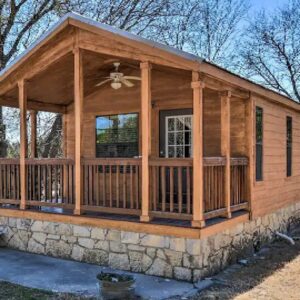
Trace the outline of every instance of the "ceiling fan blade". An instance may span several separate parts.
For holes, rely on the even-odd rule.
[[[112,80],[110,77],[109,79],[107,79],[95,85],[96,86],[98,87],[101,86],[106,83]]]
[[[137,76],[124,76],[123,78],[131,80],[139,80],[140,82],[141,78]]]
[[[122,77],[120,81],[126,86],[128,87],[132,87],[135,85],[133,83],[128,80],[124,77],[123,78]]]

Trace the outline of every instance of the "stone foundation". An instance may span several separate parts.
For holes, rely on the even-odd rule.
[[[88,227],[61,223],[4,217],[0,217],[0,225],[7,225],[7,233],[1,238],[1,245],[29,252],[76,260],[108,266],[119,269],[190,281],[194,281],[213,274],[219,271],[229,264],[234,262],[239,258],[251,254],[263,244],[273,239],[275,230],[286,232],[291,224],[300,221],[300,202],[252,221],[241,223],[234,227],[214,235],[200,239],[177,238],[173,237],[122,231],[102,228]]]

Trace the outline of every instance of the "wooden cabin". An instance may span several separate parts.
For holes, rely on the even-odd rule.
[[[84,224],[108,219],[119,229],[126,230],[128,225],[134,230],[169,234],[194,236],[198,232],[216,224],[225,229],[227,224],[236,223],[261,216],[297,201],[299,197],[300,175],[299,161],[300,145],[298,139],[300,128],[299,105],[283,96],[229,72],[194,56],[87,19],[74,14],[68,14],[44,36],[0,73],[0,105],[20,108],[20,159],[0,158],[0,215],[19,215],[42,219],[52,213],[61,214],[60,221],[77,223],[79,216]],[[64,158],[36,158],[36,115],[37,110],[61,113],[63,117],[63,140]],[[26,113],[31,112],[31,141],[27,141]],[[120,73],[128,78],[115,78],[111,80],[111,73]],[[27,155],[29,143],[31,148],[31,158]],[[99,85],[107,76],[108,82]]]

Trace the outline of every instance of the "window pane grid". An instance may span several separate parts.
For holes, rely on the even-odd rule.
[[[96,157],[133,157],[138,155],[138,113],[133,113],[131,114],[125,114],[105,116],[100,116],[96,117]]]

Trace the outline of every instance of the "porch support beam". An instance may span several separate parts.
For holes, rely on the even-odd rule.
[[[149,212],[150,208],[150,191],[149,186],[150,182],[149,177],[149,157],[151,153],[151,64],[148,62],[143,62],[140,64],[141,74],[141,116],[142,138],[142,212],[140,218],[141,222],[149,222],[150,220]]]
[[[79,215],[81,214],[82,194],[82,170],[81,166],[82,144],[82,120],[83,98],[83,76],[82,53],[79,48],[75,48],[73,52],[74,54],[74,101],[75,123],[75,207],[74,214]]]
[[[193,89],[193,150],[193,213],[192,226],[195,227],[200,228],[205,226],[204,212],[203,189],[203,95],[204,83],[199,80],[199,75],[197,72],[193,72],[191,88]]]
[[[231,205],[230,180],[231,175],[230,166],[231,151],[230,142],[230,109],[231,91],[225,91],[221,93],[221,155],[226,158],[225,173],[225,179],[224,192],[226,212],[226,217],[231,219]]]
[[[30,147],[31,151],[31,158],[36,158],[37,154],[37,112],[33,110],[31,110],[30,113],[31,135]]]
[[[254,141],[255,136],[254,131],[254,121],[255,107],[255,103],[252,94],[250,93],[249,97],[246,104],[246,125],[247,147],[248,162],[247,175],[247,193],[248,209],[250,212],[250,218],[252,219],[253,192],[254,180]]]
[[[26,83],[23,79],[18,82],[19,105],[20,113],[20,209],[25,209],[26,207],[26,169],[27,145],[27,122],[26,118],[27,110],[27,98]]]

